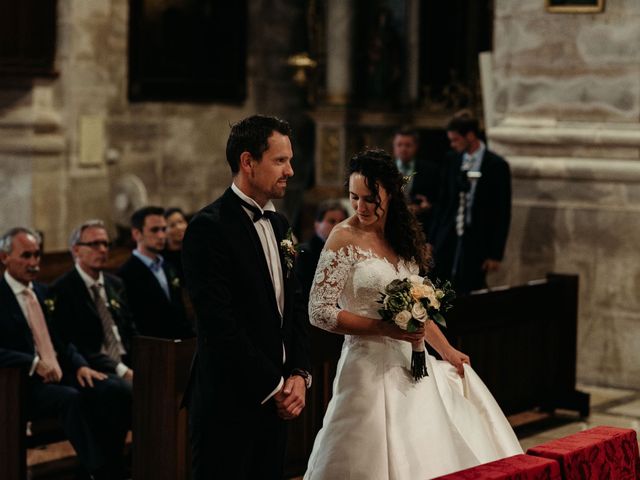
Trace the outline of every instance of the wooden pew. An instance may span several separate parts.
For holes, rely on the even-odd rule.
[[[456,299],[455,306],[449,313],[447,335],[455,347],[470,355],[473,367],[483,380],[507,415],[540,407],[546,411],[562,408],[578,411],[581,416],[589,416],[589,395],[576,390],[577,311],[578,305],[578,276],[549,274],[546,279],[519,286],[491,291],[485,291]]]
[[[133,477],[137,480],[186,479],[190,478],[190,449],[188,435],[187,409],[179,409],[188,378],[189,369],[196,346],[196,339],[170,340],[140,336],[133,339],[133,369],[135,373],[133,385],[133,419],[132,423],[133,439]]]
[[[181,480],[190,478],[190,449],[188,437],[188,421],[186,409],[179,409],[196,343],[195,339],[177,341],[146,337],[135,337],[133,351],[133,368],[135,373],[133,399],[133,477],[137,480],[156,479]],[[284,477],[289,478],[304,473],[315,436],[320,427],[331,393],[332,382],[341,344],[342,337],[315,330],[313,334],[314,342],[324,348],[315,350],[313,361],[314,384],[307,399],[307,407],[299,418],[289,423],[289,438]]]
[[[22,480],[26,478],[26,424],[24,408],[24,395],[25,381],[24,372],[19,368],[8,368],[0,368],[0,477],[4,480]]]

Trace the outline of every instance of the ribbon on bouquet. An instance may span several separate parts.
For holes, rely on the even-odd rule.
[[[412,344],[411,371],[413,377],[415,381],[417,381],[429,375],[428,374],[426,363],[426,357],[425,346],[423,341]]]

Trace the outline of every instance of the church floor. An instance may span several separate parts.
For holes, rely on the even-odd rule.
[[[640,391],[598,387],[578,384],[577,389],[591,395],[590,402],[590,415],[587,419],[577,417],[574,412],[557,411],[553,418],[531,412],[510,417],[509,420],[515,429],[523,449],[525,452],[528,448],[590,428],[603,425],[634,429],[640,436]],[[528,425],[522,425],[525,415],[533,416],[540,415],[539,419]]]

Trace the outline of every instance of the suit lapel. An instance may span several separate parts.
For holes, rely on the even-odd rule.
[[[268,266],[265,253],[255,228],[251,220],[242,207],[236,194],[229,188],[225,193],[225,197],[228,202],[230,217],[228,223],[235,230],[232,234],[232,238],[237,238],[239,242],[244,238],[250,239],[249,244],[251,249],[254,253],[265,287],[269,293],[270,302],[277,313],[278,307],[276,301],[275,292]]]
[[[19,304],[17,299],[6,280],[3,277],[0,283],[0,293],[7,305],[12,319],[19,324],[27,344],[31,345],[35,349],[33,338],[28,322]]]
[[[73,284],[74,282],[73,289],[74,294],[80,294],[81,300],[85,305],[85,306],[96,318],[100,318],[96,308],[94,300],[89,291],[85,283],[75,268],[74,268],[71,273]]]
[[[287,276],[287,271],[286,264],[282,248],[280,248],[281,242],[285,237],[286,233],[284,230],[285,226],[279,216],[271,221],[272,227],[273,227],[276,238],[277,245],[281,268],[283,275],[283,281]]]
[[[279,214],[276,219],[271,222],[275,232],[279,257],[281,266],[284,303],[282,314],[283,318],[288,310],[288,305],[292,297],[289,291],[289,288],[291,284],[290,279],[294,273],[288,269],[284,256],[283,249],[280,247],[281,243],[285,238],[286,233],[285,230],[286,226]]]
[[[177,275],[172,266],[164,259],[162,266],[163,270],[164,270],[167,281],[168,288],[170,297],[170,301],[173,302],[176,300],[175,295],[177,292],[174,291],[178,288],[174,284],[174,282],[177,277]]]
[[[132,254],[131,258],[135,266],[138,270],[140,277],[146,277],[146,281],[148,285],[150,285],[152,289],[156,290],[156,294],[159,295],[168,303],[170,302],[159,281],[149,267],[148,267],[136,256]],[[169,291],[171,287],[169,283]],[[169,281],[168,277],[167,279],[168,283]],[[166,277],[166,271],[165,274]]]

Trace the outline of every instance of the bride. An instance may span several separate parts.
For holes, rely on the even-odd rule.
[[[309,460],[305,480],[410,480],[431,478],[523,452],[516,437],[496,402],[469,364],[469,357],[452,347],[433,321],[428,321],[422,331],[409,333],[390,323],[382,322],[378,313],[380,293],[393,280],[426,271],[429,260],[423,233],[407,206],[402,193],[403,180],[390,156],[382,150],[367,150],[352,158],[349,167],[349,194],[355,214],[334,228],[321,254],[310,296],[309,312],[313,325],[345,336],[333,389],[333,395]],[[410,372],[412,344],[419,344],[425,340],[440,354],[444,361],[427,356],[428,376],[415,383]]]

